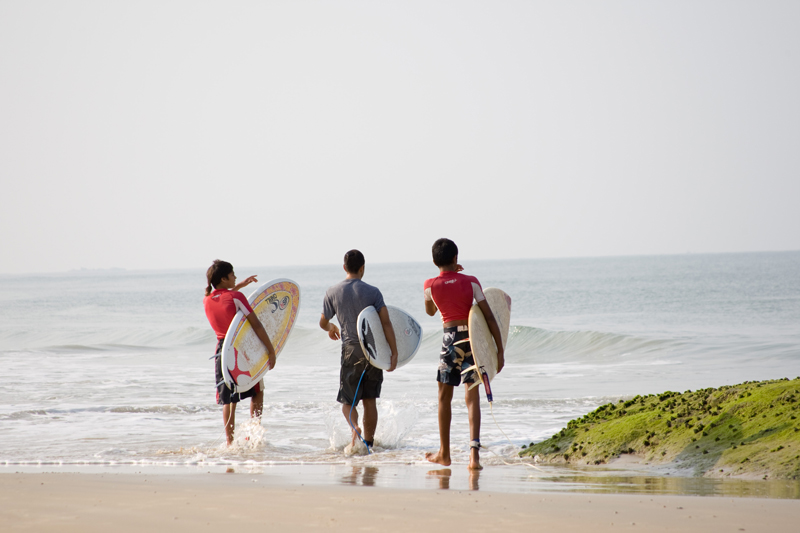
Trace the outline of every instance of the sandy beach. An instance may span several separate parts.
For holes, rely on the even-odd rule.
[[[797,530],[800,501],[750,498],[576,494],[514,494],[479,491],[434,490],[401,490],[359,486],[276,486],[249,475],[168,475],[122,474],[31,473],[0,475],[0,531],[79,532],[112,531],[207,531],[254,526],[276,531],[393,531],[438,532],[450,527],[463,531],[616,531],[622,530],[699,532],[736,531],[779,533]]]

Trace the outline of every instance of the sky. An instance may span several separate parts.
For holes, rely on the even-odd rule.
[[[396,1],[70,1],[0,0],[0,243],[0,273],[54,272],[84,268],[166,269],[203,267],[218,257],[245,266],[337,264],[347,249],[360,248],[369,262],[429,261],[432,241],[445,235],[459,244],[461,260],[800,250],[800,2],[790,1]]]

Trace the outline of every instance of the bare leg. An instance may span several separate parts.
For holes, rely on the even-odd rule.
[[[358,424],[358,411],[356,407],[352,406],[352,419],[351,416],[351,406],[346,404],[342,404],[342,412],[345,418],[349,423],[348,425],[354,428],[352,438],[351,444],[355,444],[357,436],[361,434],[361,430]]]
[[[223,419],[227,441],[227,445],[230,446],[232,443],[234,438],[235,416],[236,403],[231,403],[223,405]]]
[[[251,398],[250,409],[250,414],[251,418],[260,418],[262,414],[263,410],[263,396],[264,398],[263,390],[259,390],[257,394]]]
[[[468,416],[470,432],[470,441],[476,440],[480,440],[480,433],[481,417],[480,402],[479,387],[474,387],[470,391],[469,384],[465,384],[465,400],[468,410]],[[478,470],[482,469],[479,460],[479,449],[475,448],[470,448],[470,455],[469,470]]]
[[[376,399],[372,398],[373,399],[363,399],[364,414],[363,418],[364,432],[364,438],[368,441],[373,441],[378,421],[378,413],[376,403]]]
[[[440,450],[435,454],[431,452],[425,454],[428,461],[446,466],[451,465],[450,450],[450,428],[452,415],[451,408],[454,387],[443,383],[438,383],[438,416],[440,439]]]

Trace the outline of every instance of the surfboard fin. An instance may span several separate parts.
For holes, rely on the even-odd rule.
[[[469,372],[474,370],[477,376],[478,376],[478,380],[473,383],[469,386],[468,390],[471,390],[478,385],[483,382],[482,377],[480,373],[477,364],[462,370],[461,375],[463,375]]]

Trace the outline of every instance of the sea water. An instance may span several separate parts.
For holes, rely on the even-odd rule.
[[[408,465],[426,467],[424,452],[438,449],[436,369],[441,338],[441,319],[424,314],[422,283],[439,272],[431,263],[367,264],[364,280],[380,288],[387,303],[411,313],[424,328],[423,344],[413,362],[384,376],[375,453],[365,458],[345,455],[350,432],[337,401],[340,345],[318,328],[324,290],[344,277],[340,265],[250,268],[237,265],[239,279],[258,273],[260,282],[286,276],[301,285],[301,301],[298,321],[275,368],[265,379],[264,414],[259,424],[249,421],[248,400],[237,408],[237,437],[233,448],[225,447],[221,406],[215,405],[213,361],[215,338],[203,313],[204,268],[176,271],[77,271],[68,273],[6,276],[0,300],[0,465],[11,469],[44,465],[79,470],[125,466],[136,469],[170,468],[178,471],[308,465],[390,469]],[[599,405],[640,394],[679,391],[800,375],[800,252],[494,261],[462,261],[466,273],[477,276],[484,287],[500,287],[513,298],[505,368],[492,383],[494,402],[490,407],[482,394],[482,463],[500,468],[517,460],[520,447],[546,438]],[[467,463],[469,437],[462,387],[454,395],[452,433],[454,470]]]

